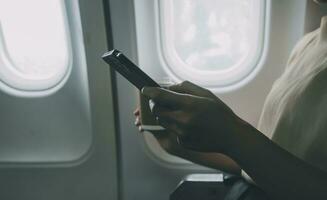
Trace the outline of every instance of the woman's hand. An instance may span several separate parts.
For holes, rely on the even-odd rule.
[[[187,81],[180,84],[172,86],[168,90],[160,88],[149,87],[145,87],[142,91],[143,94],[153,100],[155,104],[153,111],[154,115],[158,117],[159,123],[169,131],[177,135],[180,143],[185,147],[192,150],[204,152],[220,152],[225,153],[230,145],[232,145],[232,138],[235,137],[237,126],[242,123],[229,107],[225,105],[222,101],[209,91]]]
[[[173,133],[165,130],[162,130],[158,131],[151,131],[151,132],[156,139],[160,145],[167,153],[177,156],[183,156],[184,149],[181,145],[177,143],[177,136]],[[135,118],[135,124],[138,128],[140,132],[143,132],[140,121],[140,111],[138,107],[134,112]]]
[[[189,150],[180,145],[177,141],[177,135],[171,131],[163,130],[165,131],[152,131],[151,132],[158,142],[163,149],[168,153],[182,158],[201,165],[212,168],[224,171],[233,174],[240,174],[240,167],[233,160],[226,156],[222,154],[212,153],[203,153]],[[140,111],[138,107],[134,112],[135,117],[135,124],[138,128],[140,132],[143,132],[140,121]]]

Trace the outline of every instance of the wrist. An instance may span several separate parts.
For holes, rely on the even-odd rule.
[[[232,125],[232,130],[228,135],[226,143],[224,150],[224,153],[232,158],[239,155],[242,150],[242,147],[247,144],[247,141],[249,141],[250,132],[254,129],[251,125],[242,119],[237,116],[236,117],[235,122],[233,126]]]

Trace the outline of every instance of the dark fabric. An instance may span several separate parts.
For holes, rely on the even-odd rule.
[[[230,175],[226,175],[225,177],[224,175],[224,183],[231,186],[230,190],[227,193],[224,199],[225,200],[270,200],[267,196],[261,189],[254,185],[249,183],[242,178],[242,177]]]
[[[260,189],[257,187],[253,185],[250,185],[250,186],[246,192],[244,194],[242,198],[242,200],[268,200],[271,198],[268,198],[266,194]]]

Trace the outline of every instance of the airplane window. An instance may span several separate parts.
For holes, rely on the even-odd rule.
[[[183,0],[178,1],[170,0],[166,0],[159,3],[159,11],[161,46],[163,56],[168,73],[179,80],[189,80],[206,87],[214,89],[232,85],[243,79],[250,74],[255,68],[261,53],[263,44],[264,16],[264,5],[265,1],[259,0],[207,0],[203,1]]]
[[[22,0],[0,0],[0,88],[9,93],[18,95],[22,91],[28,92],[39,91],[45,91],[59,86],[67,77],[70,71],[70,59],[71,61],[70,42],[67,27],[66,14],[63,0],[54,0],[50,1],[38,0],[20,1]]]

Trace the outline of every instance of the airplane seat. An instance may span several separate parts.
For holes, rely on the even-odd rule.
[[[225,174],[220,173],[218,174],[191,174],[185,177],[178,185],[174,191],[170,194],[170,200],[199,200],[197,199],[206,200],[253,200],[257,199],[264,200],[268,200],[265,194],[258,188],[251,184],[247,183],[244,179],[240,177],[235,175]]]

